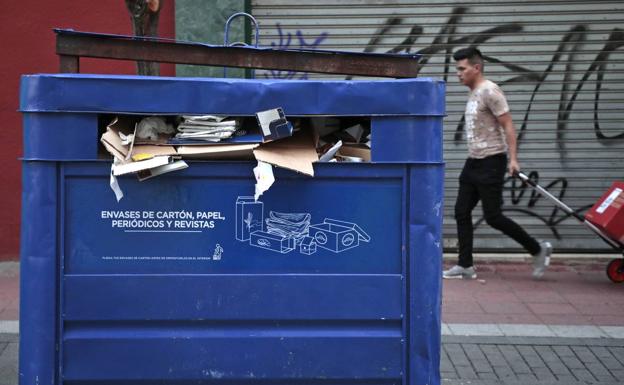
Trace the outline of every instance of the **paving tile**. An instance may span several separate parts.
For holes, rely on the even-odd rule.
[[[573,356],[568,356],[564,357],[561,357],[562,360],[566,367],[571,370],[574,369],[585,369],[585,366],[577,357]]]
[[[512,379],[516,379],[516,375],[513,372],[509,366],[498,366],[494,367],[495,374],[497,375],[499,379],[504,380],[512,378]]]
[[[480,304],[485,303],[519,303],[520,301],[515,292],[511,291],[484,291],[483,289],[478,292],[477,299]]]
[[[470,362],[463,349],[460,344],[445,344],[444,349],[449,359],[453,364],[454,368],[456,369],[461,366],[468,367],[472,367]]]
[[[445,350],[446,349],[440,349],[440,371],[443,372],[455,372],[453,363],[448,356]]]
[[[595,326],[581,326],[559,325],[550,325],[551,330],[559,337],[589,338],[600,338],[607,337],[605,333],[599,328]]]
[[[441,372],[440,376],[442,380],[452,380],[459,379],[459,375],[454,371],[452,372]]]
[[[478,372],[477,374],[479,379],[484,380],[498,380],[498,376],[493,372]]]
[[[573,306],[569,304],[555,304],[533,303],[527,303],[528,308],[536,315],[560,315],[579,314],[578,310]]]
[[[624,339],[624,327],[620,326],[600,326],[601,330],[608,336],[611,338],[617,338]]]
[[[591,383],[596,381],[596,378],[586,369],[571,369],[571,371],[575,378],[578,380]]]
[[[459,378],[464,379],[470,380],[473,379],[478,379],[478,377],[476,373],[472,367],[462,366],[457,366],[456,369]]]
[[[557,315],[539,315],[537,316],[543,324],[550,325],[567,325],[576,326],[593,325],[591,317],[586,315],[576,314],[569,314],[567,315],[561,314]]]
[[[624,348],[622,347],[608,347],[608,349],[617,360],[623,365],[622,369],[624,370]],[[623,378],[624,378],[624,377],[620,377]]]
[[[505,367],[508,365],[502,354],[496,345],[492,345],[484,344],[486,345],[481,345],[481,349],[484,354],[492,367]]]
[[[577,310],[582,314],[591,315],[593,316],[598,315],[610,315],[614,316],[621,315],[623,312],[620,305],[614,304],[583,304],[581,305],[574,305]]]
[[[533,373],[537,378],[540,381],[554,381],[556,378],[554,374],[552,373],[548,367],[533,367]]]
[[[442,317],[442,321],[450,325],[453,324],[471,324],[494,323],[499,323],[498,317],[492,315],[480,313],[445,313],[443,310]]]
[[[547,337],[555,337],[556,335],[549,327],[545,325],[523,324],[498,324],[499,328],[505,336],[523,336],[530,337],[528,336]]]
[[[621,304],[623,300],[614,296],[612,296],[601,291],[596,291],[586,288],[586,290],[581,292],[571,292],[561,289],[565,289],[560,287],[560,292],[562,297],[566,299],[570,303],[576,305],[584,305],[603,304],[614,303]]]
[[[564,357],[572,357],[576,359],[577,356],[570,346],[564,345],[560,346],[552,346],[553,351],[561,358]],[[578,368],[582,367],[582,363],[580,367]]]
[[[512,370],[516,375],[523,374],[531,374],[531,369],[525,362],[521,355],[518,351],[515,346],[511,345],[500,345],[499,349],[508,363]]]
[[[18,320],[19,318],[19,310],[14,308],[6,308],[0,312],[0,320]]]
[[[0,334],[15,334],[19,333],[19,322],[15,320],[8,321],[2,320],[0,320]]]
[[[449,327],[454,335],[475,336],[501,336],[505,335],[501,331],[496,324],[449,324]]]
[[[617,326],[622,327],[623,323],[624,315],[610,316],[600,316],[592,315],[594,316],[590,316],[591,322],[592,324],[602,326]]]
[[[443,313],[483,313],[483,309],[482,309],[477,301],[443,301]]]
[[[18,382],[17,369],[18,349],[19,351],[18,343],[14,342],[8,344],[4,350],[0,354],[0,385],[16,385]]]
[[[585,366],[595,378],[603,378],[612,377],[611,374],[607,368],[600,362],[595,362],[597,363],[586,363]]]
[[[515,302],[495,302],[479,301],[480,305],[486,313],[493,314],[526,314],[531,312],[528,307],[521,303]]]
[[[525,361],[529,367],[531,367],[534,372],[538,368],[543,368],[547,370],[546,365],[537,352],[533,348],[532,346],[516,346],[516,348],[522,356]]]
[[[588,347],[584,346],[571,346],[570,348],[577,357],[585,364],[598,363],[598,359]]]
[[[570,303],[567,299],[560,294],[554,291],[534,290],[516,290],[515,295],[524,303]]]
[[[521,374],[517,374],[518,381],[525,384],[537,381],[537,377],[532,373],[519,373]]]
[[[479,344],[462,344],[462,349],[463,347],[465,353],[472,365],[476,373],[493,373],[493,369],[485,355],[481,350]]]
[[[611,370],[611,372],[614,377],[615,378],[620,380],[621,382],[623,378],[624,380],[624,369],[621,369],[617,370]]]

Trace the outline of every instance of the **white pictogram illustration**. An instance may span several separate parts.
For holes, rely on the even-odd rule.
[[[311,255],[317,252],[317,247],[337,253],[357,247],[363,242],[371,242],[371,237],[355,223],[335,219],[327,218],[321,223],[311,224],[311,213],[290,213],[274,211],[269,211],[269,217],[264,219],[264,204],[259,201],[255,201],[253,197],[239,196],[236,202],[236,239],[242,242],[248,242],[252,246],[258,247],[284,254],[299,248],[300,254]]]
[[[221,260],[221,259],[224,249],[217,243],[215,247],[215,248],[212,259],[215,260]]]

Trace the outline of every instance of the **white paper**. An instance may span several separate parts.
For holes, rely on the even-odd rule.
[[[322,162],[327,162],[334,158],[335,155],[342,145],[342,141],[338,141],[334,146],[330,148],[327,152],[320,157],[319,161]]]
[[[167,173],[188,168],[188,164],[182,160],[178,160],[168,164],[145,170],[139,171],[137,174],[139,181],[143,181],[150,178]]]
[[[256,181],[254,199],[257,201],[260,196],[271,187],[275,180],[273,169],[271,164],[260,161],[258,161],[258,164],[253,170]]]
[[[606,210],[620,194],[623,190],[619,188],[615,188],[611,193],[605,200],[598,208],[596,212],[600,214],[604,213]]]
[[[171,162],[171,156],[164,156],[155,156],[149,159],[140,161],[134,161],[126,163],[113,163],[113,174],[116,176],[132,173],[165,165]]]
[[[115,194],[118,203],[121,199],[122,199],[124,195],[118,183],[116,176],[115,176],[113,170],[114,172],[115,163],[119,162],[117,158],[114,158],[114,161],[111,166],[110,179],[110,186],[113,191]]]

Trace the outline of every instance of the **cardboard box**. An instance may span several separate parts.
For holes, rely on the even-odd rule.
[[[236,160],[250,159],[254,158],[253,150],[258,147],[258,144],[214,144],[216,145],[188,146],[180,146],[177,150],[178,154],[184,158],[208,160],[227,160],[238,159]]]
[[[331,251],[337,253],[359,246],[360,241],[369,242],[370,238],[367,233],[354,223],[332,219],[325,218],[324,222],[310,226],[309,234],[314,240],[317,246]]]
[[[263,202],[255,201],[253,196],[239,196],[236,202],[236,239],[240,241],[249,241],[251,233],[256,232],[263,232],[264,214],[264,206]]]
[[[107,126],[107,130],[102,136],[100,140],[109,153],[120,160],[125,161],[130,160],[133,156],[140,155],[146,155],[151,157],[162,156],[174,156],[178,154],[173,146],[163,145],[135,144],[135,137],[136,125],[131,118],[123,117],[117,117]],[[127,136],[132,135],[132,140],[127,144],[123,144],[120,134]]]
[[[603,195],[585,215],[585,219],[599,228],[612,239],[624,245],[624,182],[618,182],[613,183],[609,190]]]
[[[302,240],[299,246],[300,248],[300,253],[307,255],[311,255],[315,253],[316,253],[317,249],[315,240],[311,237],[307,236],[302,239]]]
[[[256,231],[251,233],[250,240],[250,245],[262,248],[281,253],[287,253],[295,249],[295,243],[294,239],[289,237],[285,237],[261,231]]]
[[[348,158],[342,161],[358,161],[359,158],[363,162],[371,162],[371,149],[364,145],[352,144],[343,144],[343,145],[338,152],[338,156],[341,157]]]

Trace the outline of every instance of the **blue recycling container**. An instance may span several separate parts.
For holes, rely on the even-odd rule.
[[[329,384],[439,384],[441,277],[441,232],[443,197],[442,119],[445,113],[444,81],[427,78],[372,81],[292,81],[142,77],[65,74],[23,76],[21,86],[24,137],[21,254],[20,384]],[[163,115],[182,114],[218,114],[247,116],[279,106],[288,116],[357,116],[370,118],[372,134],[372,163],[316,163],[314,178],[277,168],[275,185],[255,202],[253,198],[255,181],[252,161],[189,161],[189,168],[140,182],[131,175],[118,180],[125,196],[118,204],[109,186],[111,159],[98,148],[104,120],[119,114]],[[284,226],[295,228],[296,237],[278,236]]]

